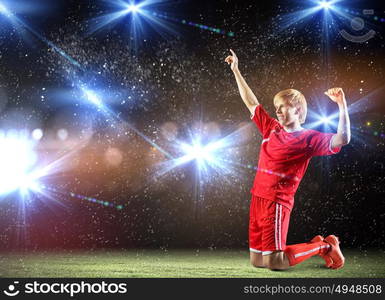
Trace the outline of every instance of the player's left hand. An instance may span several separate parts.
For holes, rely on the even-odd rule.
[[[342,88],[330,88],[332,89],[328,89],[325,93],[332,101],[338,103],[336,104],[341,104],[345,102],[345,96],[343,91]]]

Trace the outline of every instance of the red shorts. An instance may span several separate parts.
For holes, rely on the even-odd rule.
[[[284,206],[276,202],[262,198],[253,195],[252,198],[250,208],[249,235],[249,246],[251,252],[260,253],[267,255],[275,251],[285,250],[286,246],[286,240],[289,224],[290,214],[290,210]]]

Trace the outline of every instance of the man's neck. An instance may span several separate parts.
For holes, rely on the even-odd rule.
[[[292,123],[287,126],[283,126],[286,132],[293,132],[300,131],[304,128],[299,124],[301,123]]]

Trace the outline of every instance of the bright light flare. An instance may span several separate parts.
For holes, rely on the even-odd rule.
[[[140,6],[138,5],[131,4],[129,5],[128,5],[126,10],[124,11],[127,13],[136,13],[140,12]]]
[[[320,10],[322,9],[326,10],[330,10],[337,11],[338,9],[339,8],[335,5],[339,2],[341,2],[341,0],[324,0],[320,1],[315,2],[319,5],[316,7]]]
[[[147,28],[149,26],[158,33],[163,36],[165,33],[175,35],[179,35],[167,21],[170,20],[162,14],[157,14],[157,7],[161,5],[163,9],[166,1],[152,0],[134,1],[110,0],[109,4],[111,12],[103,14],[90,20],[87,22],[88,32],[89,35],[93,34],[107,27],[111,28],[118,25],[122,21],[124,20],[125,27],[130,31],[130,40],[133,44],[135,51],[138,44],[143,40],[147,33]]]
[[[180,143],[181,149],[185,154],[185,155],[178,159],[180,164],[189,162],[195,159],[198,165],[199,169],[207,169],[207,165],[215,163],[215,157],[214,152],[220,147],[216,147],[212,146],[216,143],[211,143],[205,146],[201,145],[199,138],[192,141],[192,144]]]
[[[321,1],[320,3],[319,1],[319,6],[324,9],[330,9],[332,7],[332,3],[328,1]]]
[[[111,96],[110,95],[106,95],[104,91],[100,90],[97,90],[89,89],[87,85],[83,84],[79,84],[78,88],[82,94],[81,97],[85,100],[89,102],[91,104],[96,107],[97,111],[101,113],[105,116],[112,127],[114,127],[118,124],[115,123],[118,121],[117,117],[115,113],[109,109],[108,105],[105,104],[105,100],[107,101],[109,100]],[[107,96],[109,98],[106,100]]]
[[[322,123],[327,124],[332,124],[332,121],[330,117],[323,116],[325,117],[321,117],[320,120]]]
[[[2,14],[6,16],[7,17],[11,17],[11,13],[10,12],[7,8],[8,7],[5,7],[1,2],[0,4],[0,14]]]
[[[328,24],[332,22],[335,18],[335,14],[340,14],[342,13],[340,8],[337,4],[343,0],[310,0],[302,2],[307,4],[304,9],[285,14],[279,17],[280,27],[279,25],[281,31],[286,29],[291,26],[295,24],[301,25],[300,24],[306,21],[312,21],[314,15],[321,14],[323,15],[322,20]]]
[[[34,166],[37,160],[37,155],[33,149],[33,142],[23,137],[13,136],[9,137],[8,136],[0,138],[0,181],[0,195],[7,194],[19,189],[23,189],[23,190],[36,187],[37,183],[35,182],[33,177],[30,173],[31,168]]]
[[[80,64],[60,48],[52,42],[46,38],[31,26],[20,18],[19,18],[12,8],[11,12],[4,4],[0,3],[0,13],[8,18],[14,28],[15,27],[20,33],[22,29],[25,30],[32,34],[44,43],[51,47],[54,50],[69,62],[79,68],[82,68]],[[23,7],[17,7],[16,12],[21,10]]]
[[[156,176],[161,176],[180,166],[184,165],[190,162],[195,162],[197,172],[199,176],[204,175],[209,181],[219,175],[228,174],[234,172],[231,162],[230,156],[232,156],[231,149],[238,138],[236,132],[219,140],[213,139],[209,142],[205,144],[201,143],[202,139],[199,135],[195,135],[191,140],[191,142],[187,142],[177,141],[173,147],[182,155],[164,162],[159,165],[160,168]]]
[[[8,11],[4,5],[0,3],[0,13],[6,13]]]
[[[32,131],[32,135],[33,139],[37,140],[41,140],[44,134],[42,130],[43,129],[38,128]]]
[[[339,116],[338,112],[333,113],[331,114],[327,114],[324,112],[319,113],[309,110],[309,119],[314,120],[310,122],[309,122],[306,127],[310,129],[311,129],[315,128],[319,126],[323,126],[328,129],[336,129],[338,126],[338,116]]]
[[[82,89],[82,90],[84,94],[85,95],[87,100],[95,105],[100,108],[104,105],[103,104],[102,102],[99,98],[96,93],[90,90],[83,88]]]

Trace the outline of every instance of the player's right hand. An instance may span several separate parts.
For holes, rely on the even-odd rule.
[[[230,51],[233,54],[231,55],[227,57],[226,56],[225,62],[227,62],[230,66],[232,71],[238,70],[238,59],[235,53],[231,48]]]
[[[343,90],[344,89],[336,87],[338,88],[333,88],[329,89],[325,92],[325,96],[326,94],[332,101],[338,103],[336,104],[340,104],[346,102],[345,95]]]

